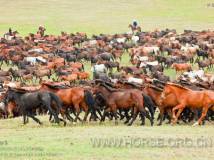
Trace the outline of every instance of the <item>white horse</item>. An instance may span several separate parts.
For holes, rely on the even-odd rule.
[[[135,43],[136,43],[140,40],[139,36],[132,36],[131,40]]]
[[[107,69],[104,64],[97,64],[95,65],[91,68],[92,73],[93,72],[100,73],[106,73],[107,71]]]
[[[115,40],[119,43],[125,43],[126,39],[126,37],[122,37],[124,38],[118,38]]]
[[[43,49],[41,48],[36,48],[28,50],[28,52],[34,52],[39,53],[43,53]]]
[[[36,57],[25,57],[24,60],[28,62],[30,62],[31,65],[35,65],[38,61],[41,62],[46,63],[47,61],[47,60],[40,56]]]
[[[128,78],[128,82],[132,83],[143,84],[143,80],[138,78],[130,77]]]

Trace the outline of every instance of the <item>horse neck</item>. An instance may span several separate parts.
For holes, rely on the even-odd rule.
[[[147,94],[153,98],[156,99],[160,97],[161,96],[161,92],[157,91],[154,89],[148,87],[147,89],[146,87]]]
[[[181,88],[174,86],[167,86],[171,88],[170,89],[176,97],[183,95],[181,94],[187,91],[186,89]]]
[[[102,88],[101,86],[99,90],[105,97],[109,97],[110,94],[111,96],[111,92],[109,90],[102,86]]]
[[[59,89],[54,89],[47,86],[43,84],[42,85],[40,89],[41,90],[47,90],[53,92],[57,92],[58,90]]]

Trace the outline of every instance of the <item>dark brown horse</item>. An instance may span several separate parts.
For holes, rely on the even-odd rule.
[[[103,96],[106,102],[107,107],[104,112],[103,117],[102,115],[101,121],[104,121],[105,119],[106,114],[109,112],[113,113],[113,115],[115,118],[115,122],[117,125],[117,109],[133,110],[133,115],[132,119],[128,124],[128,125],[132,125],[132,124],[135,120],[136,119],[139,112],[144,116],[146,116],[150,121],[152,126],[153,124],[153,120],[145,109],[144,106],[144,99],[141,91],[132,89],[116,90],[111,88],[105,84],[101,83],[100,83],[96,86],[95,91],[95,93],[101,93]]]

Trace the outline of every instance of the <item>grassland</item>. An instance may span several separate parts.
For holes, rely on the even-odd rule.
[[[21,125],[21,118],[0,120],[0,160],[27,160],[31,159],[42,160],[47,160],[94,159],[105,159],[103,160],[119,159],[123,160],[128,159],[168,159],[172,160],[183,159],[200,159],[202,160],[214,158],[213,148],[214,146],[213,133],[214,131],[213,124],[193,128],[189,125],[183,124],[175,126],[165,125],[159,127],[157,126],[151,127],[147,125],[142,128],[138,123],[131,127],[124,126],[122,123],[117,126],[112,122],[106,122],[100,126],[98,122],[87,124],[70,124],[66,127],[58,126],[49,124],[46,117],[40,117],[45,124],[41,127],[31,121],[25,126]],[[214,29],[214,8],[206,5],[214,2],[210,0],[181,0],[177,1],[173,0],[109,0],[44,0],[9,0],[0,0],[0,36],[10,27],[19,31],[21,35],[25,35],[31,32],[35,32],[40,24],[45,25],[49,34],[58,34],[62,31],[73,32],[87,32],[89,35],[103,33],[113,33],[128,32],[127,26],[133,19],[137,19],[141,24],[143,29],[148,31],[157,28],[174,28],[181,32],[185,29],[199,30],[206,29]],[[91,138],[116,138],[120,137],[125,138],[166,138],[189,138],[196,139],[201,137],[212,138],[213,147],[204,148],[196,147],[182,147],[178,148],[174,147],[150,147],[148,146],[139,148],[135,147],[130,147],[94,148],[91,143]],[[125,55],[122,60],[122,64],[127,64],[129,56]],[[167,75],[174,77],[174,70],[168,70]],[[85,68],[90,69],[90,65],[87,64]]]
[[[61,31],[74,32],[78,31],[83,32],[87,32],[88,34],[107,33],[119,33],[128,31],[127,25],[134,19],[137,19],[144,30],[152,30],[156,28],[174,28],[181,32],[185,29],[201,30],[202,29],[213,29],[214,25],[214,7],[208,7],[207,4],[214,2],[210,0],[178,0],[180,1],[172,0],[118,0],[119,1],[111,0],[80,0],[82,1],[74,0],[35,0],[1,0],[0,3],[0,33],[4,33],[10,26],[15,29],[16,29],[22,34],[27,34],[30,32],[36,32],[38,25],[42,24],[46,26],[48,33],[57,34]]]
[[[40,117],[44,123],[44,126],[39,126],[32,121],[24,127],[21,123],[22,118],[4,120],[0,120],[0,159],[11,160],[16,159],[17,160],[41,159],[61,160],[68,159],[93,159],[97,160],[101,159],[105,160],[118,159],[124,160],[133,159],[147,159],[151,160],[160,158],[173,160],[184,159],[192,160],[195,159],[199,160],[212,159],[214,155],[213,156],[214,139],[213,134],[214,130],[213,125],[209,124],[205,126],[192,128],[190,125],[184,125],[174,126],[168,125],[149,127],[151,126],[139,126],[139,122],[135,123],[135,125],[130,127],[122,125],[122,123],[117,126],[112,122],[106,122],[100,125],[98,122],[82,124],[70,124],[66,127],[62,127],[54,125],[50,125],[46,117]],[[200,138],[207,139],[212,142],[212,146],[204,147],[198,146],[194,147],[187,145],[175,147],[174,143],[166,143],[170,139],[176,140],[176,139],[184,139],[188,138],[194,141]],[[121,147],[115,146],[116,147],[111,146],[99,147],[93,145],[93,139],[119,139],[126,140],[127,145],[121,145]],[[136,139],[162,139],[166,140],[165,147],[148,145],[137,145],[140,143],[131,143],[134,145],[130,145],[130,140],[134,141]]]

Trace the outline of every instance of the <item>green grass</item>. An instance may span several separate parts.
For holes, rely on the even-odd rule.
[[[19,31],[21,35],[26,35],[31,32],[36,32],[37,28],[40,24],[45,25],[48,34],[58,34],[62,31],[73,32],[85,32],[89,35],[103,33],[120,33],[130,31],[127,27],[130,22],[134,19],[138,20],[143,30],[150,31],[157,28],[161,29],[170,28],[177,29],[180,33],[185,29],[199,30],[208,29],[213,29],[214,23],[214,7],[207,7],[207,4],[213,2],[210,0],[133,0],[80,0],[19,0],[0,0],[0,35],[6,32],[9,27]],[[127,127],[120,123],[117,127],[113,122],[106,122],[100,126],[99,123],[81,124],[79,123],[75,125],[70,124],[66,127],[61,127],[54,125],[50,125],[47,121],[47,117],[40,117],[44,123],[44,126],[39,126],[32,121],[24,127],[22,124],[21,118],[0,120],[0,160],[28,160],[32,159],[41,160],[51,159],[49,160],[92,159],[102,159],[106,160],[119,159],[123,160],[130,159],[168,159],[172,160],[183,159],[203,159],[214,159],[213,148],[189,148],[185,147],[179,148],[168,147],[160,148],[149,147],[139,148],[94,148],[90,142],[90,138],[113,138],[117,137],[130,138],[191,138],[199,138],[202,136],[209,138],[213,138],[214,129],[212,124],[194,128],[189,125],[180,125],[172,126],[164,124],[160,127],[156,126],[152,127],[148,126],[142,127],[138,123],[131,127]],[[122,65],[128,65],[129,58],[126,53],[122,59]],[[175,75],[175,70],[169,69],[165,73],[173,78]],[[87,62],[85,68],[89,71],[91,66]],[[34,147],[40,147],[40,151],[36,151]],[[13,154],[26,154],[22,156]],[[3,67],[7,70],[8,65]],[[37,155],[42,153],[46,156]],[[35,155],[28,155],[33,152]]]
[[[119,33],[128,31],[127,25],[134,19],[138,19],[143,30],[148,30],[150,31],[156,28],[174,28],[181,32],[185,29],[201,30],[202,29],[213,29],[214,23],[214,7],[207,7],[207,4],[213,2],[210,0],[178,0],[180,1],[172,0],[118,0],[119,1],[111,0],[83,0],[79,1],[75,0],[35,0],[37,1],[31,0],[0,0],[0,7],[1,14],[0,19],[0,33],[4,33],[10,26],[14,29],[17,29],[22,34],[27,34],[30,32],[36,32],[38,25],[42,24],[46,26],[48,33],[57,34],[61,31],[74,32],[78,31],[83,32],[87,32],[88,34],[107,33]]]
[[[200,160],[212,159],[214,155],[213,152],[213,146],[209,146],[206,148],[197,147],[193,148],[186,145],[180,148],[172,147],[174,145],[166,142],[170,139],[175,139],[179,138],[183,139],[188,138],[195,140],[199,138],[209,139],[214,143],[213,133],[214,131],[213,124],[208,124],[204,126],[194,128],[189,125],[182,125],[172,126],[168,125],[149,127],[151,126],[139,126],[139,122],[137,122],[131,127],[126,126],[121,123],[117,126],[115,126],[114,122],[108,122],[108,121],[101,125],[97,122],[83,124],[79,123],[75,125],[69,123],[67,127],[62,127],[50,124],[47,120],[47,117],[38,117],[44,122],[44,126],[39,126],[30,120],[30,123],[25,126],[22,125],[22,118],[0,120],[0,126],[1,130],[0,137],[0,159],[13,160],[13,159],[20,160],[27,159],[25,160],[42,159],[40,160],[49,159],[53,160],[78,159],[101,159],[106,160],[117,159],[121,160],[138,159],[147,159],[151,160],[159,158],[159,157],[172,160],[185,159],[191,160],[196,159]],[[118,139],[127,140],[127,146],[123,145],[122,147],[93,147],[92,139],[96,139]],[[166,140],[164,144],[169,144],[165,147],[152,147],[151,144],[146,146],[141,145],[140,148],[137,144],[131,146],[128,142],[132,139],[152,139],[150,138],[158,139],[162,138]],[[14,158],[14,154],[19,154]],[[31,156],[25,156],[31,154]],[[10,156],[6,155],[10,154]]]

